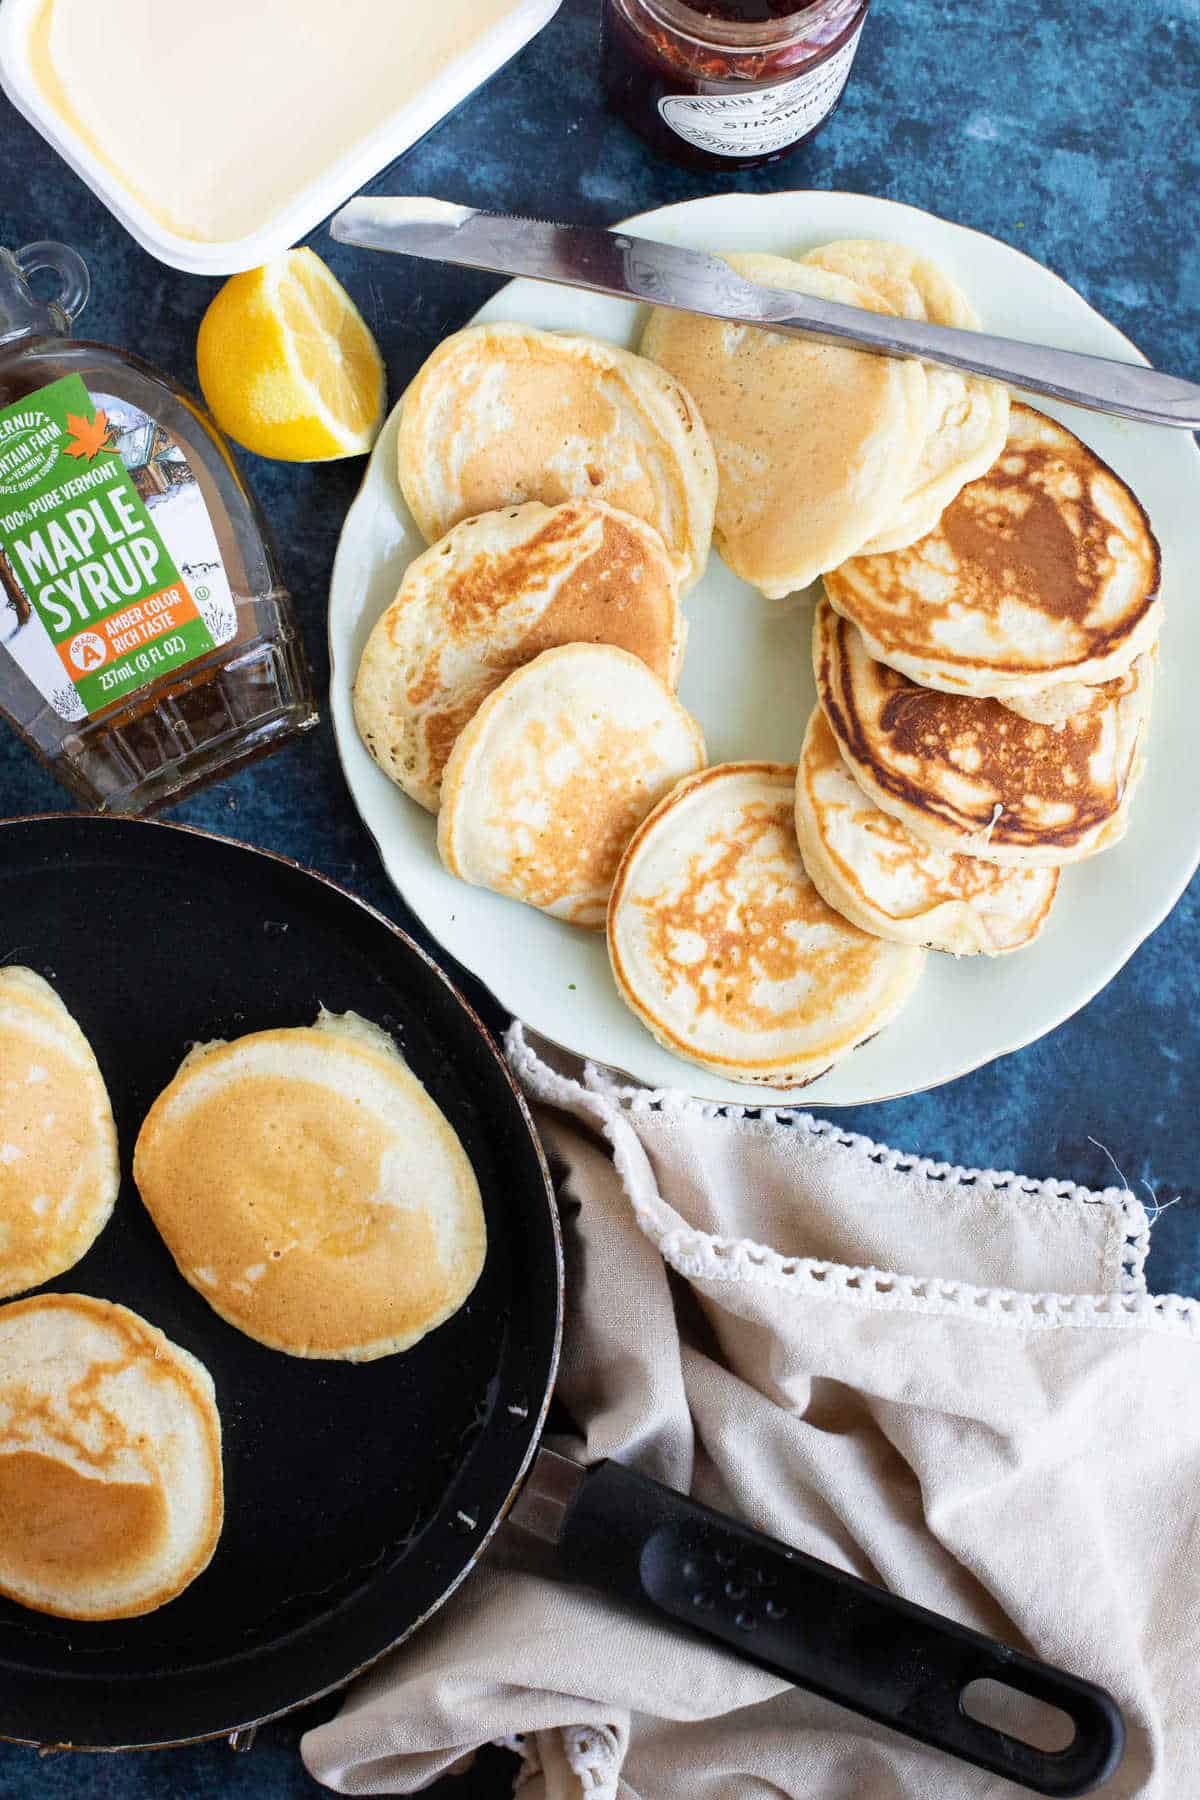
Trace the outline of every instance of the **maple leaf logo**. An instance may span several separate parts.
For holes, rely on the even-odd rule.
[[[91,422],[81,416],[67,413],[66,422],[70,436],[64,447],[65,453],[70,456],[90,461],[99,453],[109,447],[110,425],[105,411],[100,409]]]

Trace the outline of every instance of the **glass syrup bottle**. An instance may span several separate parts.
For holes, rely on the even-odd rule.
[[[262,519],[217,428],[178,385],[133,354],[70,337],[71,322],[88,300],[86,264],[66,245],[44,242],[13,253],[0,247],[0,713],[83,806],[95,811],[138,814],[176,799],[289,741],[317,723],[308,671],[289,596],[280,582]],[[37,271],[51,271],[60,285],[53,301],[38,300],[27,279]]]

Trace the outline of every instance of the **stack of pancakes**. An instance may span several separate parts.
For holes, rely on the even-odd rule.
[[[1046,921],[1060,866],[1093,856],[1121,838],[1141,766],[1152,691],[1153,655],[1161,618],[1158,548],[1144,512],[1130,490],[1073,434],[1028,406],[1013,404],[1004,450],[991,469],[961,490],[932,529],[910,546],[854,558],[827,574],[813,630],[820,715],[809,726],[797,795],[798,830],[814,877],[834,904],[883,935],[961,953],[1010,951],[1032,941]]]
[[[1143,509],[1124,483],[1073,433],[979,377],[869,358],[857,352],[671,312],[652,313],[641,349],[687,384],[712,434],[719,472],[715,541],[732,568],[772,598],[824,579],[813,630],[819,703],[806,732],[796,784],[796,832],[805,869],[824,901],[862,929],[890,942],[966,954],[1011,952],[1034,940],[1049,916],[1061,865],[1098,853],[1121,837],[1142,761],[1160,616],[1158,547]],[[850,240],[810,252],[800,264],[780,257],[730,256],[733,267],[755,281],[961,328],[980,328],[967,296],[936,265],[895,243]]]
[[[656,801],[705,764],[703,734],[675,697],[685,650],[680,595],[702,575],[711,543],[717,472],[708,434],[684,388],[655,364],[612,345],[514,325],[469,327],[443,343],[418,374],[404,401],[399,438],[399,481],[411,511],[431,547],[407,569],[399,593],[370,635],[355,682],[355,716],[366,747],[386,774],[438,819],[439,854],[453,874],[584,927],[602,927],[616,866],[629,838]]]
[[[355,720],[374,761],[413,799],[438,815],[437,848],[449,872],[577,926],[605,929],[619,992],[660,1040],[682,1055],[746,1081],[793,1085],[811,1079],[890,1019],[914,987],[922,952],[880,943],[828,907],[803,868],[791,819],[795,768],[740,763],[707,770],[703,734],[675,697],[686,641],[679,596],[704,572],[718,500],[717,465],[709,435],[687,387],[650,360],[586,339],[502,325],[470,328],[445,342],[419,373],[404,402],[399,435],[399,484],[430,549],[414,561],[368,642],[355,680]],[[924,425],[925,375],[913,365],[882,365],[866,383],[885,422]],[[917,451],[893,482],[895,503],[905,502]],[[850,546],[833,505],[826,540]]]
[[[992,956],[1030,944],[1048,920],[1062,865],[1098,853],[1122,835],[1142,759],[1160,614],[1158,549],[1144,511],[1126,485],[1073,434],[986,379],[675,311],[653,310],[636,356],[608,344],[511,325],[475,326],[446,341],[422,369],[404,401],[399,440],[400,486],[431,548],[413,564],[369,642],[355,684],[356,719],[370,753],[389,776],[438,817],[438,848],[450,872],[579,925],[607,925],[611,968],[622,996],[659,1040],[682,1056],[740,1080],[790,1087],[812,1079],[893,1017],[918,980],[925,949]],[[700,730],[674,699],[685,643],[678,597],[702,574],[711,539],[732,571],[773,599],[825,580],[812,631],[818,698],[796,770],[749,762],[707,769]],[[967,297],[937,265],[896,243],[851,239],[794,258],[731,254],[730,265],[756,283],[970,330],[981,324]]]

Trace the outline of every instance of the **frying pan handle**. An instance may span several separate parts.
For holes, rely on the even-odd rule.
[[[722,1516],[616,1463],[603,1462],[584,1473],[559,1525],[559,1550],[570,1577],[644,1605],[731,1647],[747,1660],[904,1734],[1048,1797],[1086,1795],[1114,1772],[1124,1748],[1124,1726],[1118,1707],[1106,1692]],[[964,1689],[981,1678],[995,1681],[1068,1714],[1076,1735],[1065,1750],[1044,1751],[971,1717],[961,1706]]]

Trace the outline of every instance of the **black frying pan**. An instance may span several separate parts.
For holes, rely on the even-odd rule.
[[[128,1304],[202,1359],[214,1377],[225,1437],[226,1524],[211,1567],[173,1603],[143,1618],[93,1625],[50,1619],[0,1599],[0,1736],[43,1745],[145,1747],[240,1732],[335,1688],[418,1626],[470,1570],[535,1462],[516,1517],[558,1543],[563,1570],[725,1642],[747,1658],[918,1739],[1049,1796],[1083,1795],[1113,1772],[1124,1744],[1120,1713],[1104,1692],[719,1516],[615,1464],[585,1470],[537,1447],[557,1364],[564,1273],[552,1189],[532,1121],[495,1046],[470,1008],[426,955],[388,921],[337,887],[280,858],[176,826],[67,816],[0,824],[0,961],[26,963],[52,979],[91,1040],[111,1090],[126,1168],[141,1119],[191,1041],[310,1021],[319,1006],[356,1010],[386,1026],[463,1141],[480,1182],[490,1232],[485,1272],[456,1317],[406,1354],[359,1366],[290,1358],[263,1348],[222,1321],[182,1279],[127,1180],[112,1221],[85,1259],[51,1285]],[[966,1714],[962,1690],[989,1677],[1064,1711],[1076,1730],[1067,1750],[1042,1752]]]

